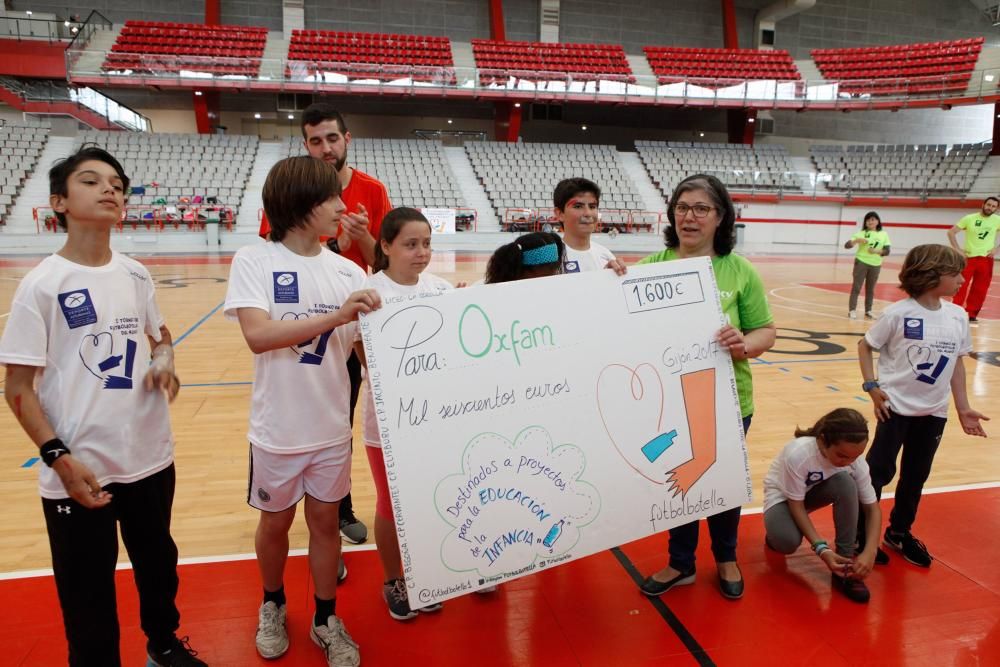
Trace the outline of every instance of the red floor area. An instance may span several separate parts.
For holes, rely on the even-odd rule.
[[[1000,278],[994,278],[979,317],[987,319],[1000,319]],[[905,297],[905,293],[898,288],[898,283],[889,281],[877,283],[875,293],[876,299],[888,302],[898,301]],[[851,283],[801,283],[805,286],[837,292],[847,295],[850,295]],[[859,308],[864,308],[864,291],[859,296]],[[847,306],[847,302],[845,298],[845,311]]]
[[[734,603],[718,595],[706,530],[698,554],[701,567],[696,584],[669,591],[662,599],[690,637],[687,646],[655,608],[637,590],[627,570],[610,551],[502,586],[496,594],[467,596],[446,603],[444,610],[402,624],[389,619],[379,595],[380,571],[374,551],[349,553],[347,559],[350,575],[338,593],[338,611],[361,648],[364,665],[672,665],[1000,665],[1000,573],[993,560],[1000,551],[1000,488],[926,495],[915,530],[938,560],[926,571],[896,558],[869,577],[872,603],[860,606],[830,591],[829,577],[819,560],[804,548],[788,559],[763,549],[761,515],[743,517],[739,558],[748,587],[745,598]],[[255,655],[253,638],[260,592],[254,560],[181,567],[182,631],[212,666],[268,665]],[[54,587],[50,577],[0,581],[0,595],[16,613],[7,613],[0,634],[4,647],[0,665],[51,666],[65,663],[65,648]],[[323,657],[307,638],[311,601],[305,558],[289,560],[286,580],[292,648],[276,665],[324,665]],[[142,665],[144,640],[137,626],[137,603],[129,571],[119,573],[119,614],[124,619],[122,649],[125,665]],[[658,536],[625,546],[622,551],[643,575],[664,565],[666,536]],[[814,516],[822,533],[833,538],[829,510]]]

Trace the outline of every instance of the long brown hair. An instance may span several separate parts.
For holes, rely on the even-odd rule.
[[[856,410],[849,408],[838,408],[824,415],[810,429],[804,429],[797,427],[794,433],[795,437],[814,437],[821,441],[824,446],[828,447],[838,442],[861,443],[866,441],[869,437],[869,431],[866,419]]]

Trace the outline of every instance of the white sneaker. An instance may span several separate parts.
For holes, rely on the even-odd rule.
[[[360,663],[360,656],[358,647],[346,630],[343,623],[338,617],[331,615],[328,619],[326,625],[311,627],[310,638],[324,651],[329,667],[358,667]]]
[[[261,605],[259,612],[259,619],[256,634],[256,648],[261,657],[268,659],[274,659],[280,657],[288,650],[289,642],[286,627],[286,607],[277,605],[273,602],[267,602]]]
[[[858,311],[851,310],[853,311],[849,311],[849,318],[853,320],[854,320],[858,319],[857,312]]]
[[[346,579],[347,575],[347,568],[343,558],[343,554],[341,554],[338,567],[338,581],[342,581]]]

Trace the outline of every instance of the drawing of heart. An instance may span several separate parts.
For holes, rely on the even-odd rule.
[[[664,466],[644,455],[642,448],[663,435],[664,388],[662,380],[654,365],[643,363],[634,368],[620,364],[612,364],[602,370],[597,382],[597,404],[602,422],[609,437],[620,455],[630,467],[647,479],[658,484],[667,483]]]
[[[302,313],[286,312],[281,316],[281,320],[293,320],[308,319],[308,313]],[[314,339],[310,339],[308,340],[289,347],[297,354],[301,353],[301,348],[305,348],[312,344]]]
[[[919,375],[931,366],[930,361],[931,353],[931,349],[925,346],[911,345],[907,350],[907,357],[913,371]]]
[[[114,344],[113,335],[109,332],[103,332],[98,334],[88,334],[83,337],[79,350],[79,355],[82,362],[90,373],[100,380],[104,380],[109,369],[117,366],[114,355]]]

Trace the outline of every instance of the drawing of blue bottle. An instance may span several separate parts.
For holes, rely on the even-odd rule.
[[[543,545],[548,548],[552,548],[555,543],[561,535],[564,522],[564,520],[561,520],[552,526],[543,540]]]

